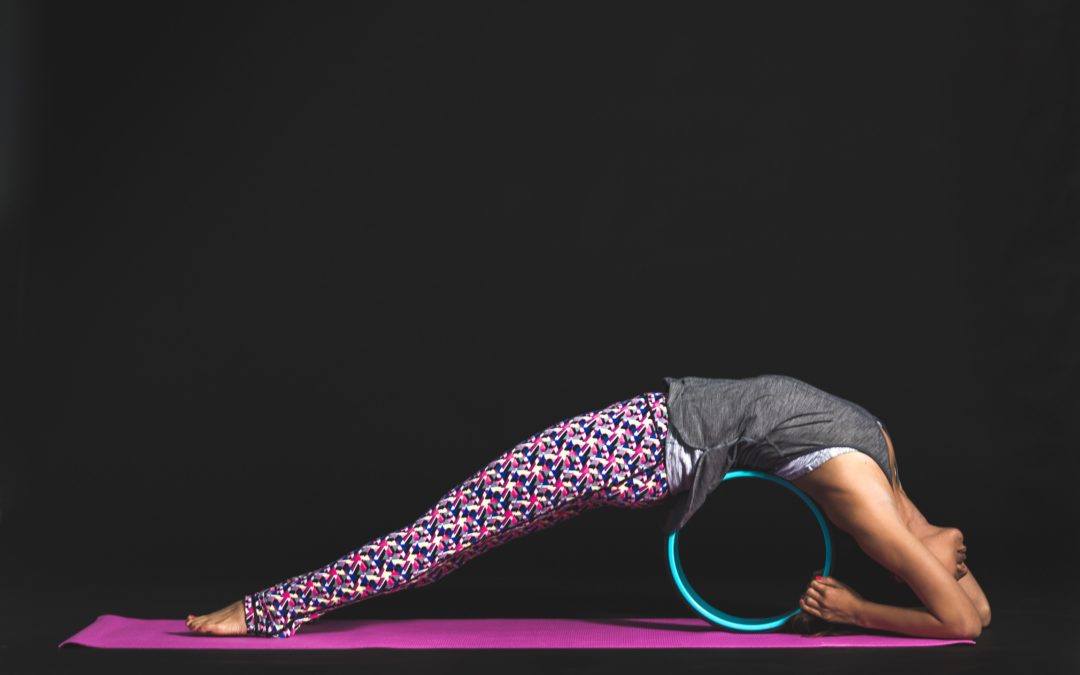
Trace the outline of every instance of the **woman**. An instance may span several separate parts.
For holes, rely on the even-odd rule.
[[[668,393],[650,392],[565,420],[529,437],[450,490],[414,523],[368,543],[321,568],[288,579],[203,616],[188,615],[188,628],[201,634],[287,637],[327,612],[372,597],[431,584],[478,555],[506,542],[602,506],[641,509],[670,503],[667,531],[683,527],[732,467],[766,470],[786,478],[809,495],[836,526],[851,534],[863,550],[916,593],[925,607],[901,608],[870,602],[833,577],[812,579],[799,603],[801,610],[786,626],[801,632],[842,624],[924,637],[975,638],[990,621],[989,604],[966,564],[966,549],[959,529],[931,526],[913,504],[899,484],[893,445],[881,421],[859,406],[785,375],[763,375],[744,379],[666,378]]]

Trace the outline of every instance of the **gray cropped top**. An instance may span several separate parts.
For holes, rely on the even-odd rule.
[[[832,448],[853,448],[874,458],[891,484],[894,480],[887,445],[879,419],[860,406],[789,376],[769,374],[740,379],[706,378],[700,377],[664,378],[667,384],[668,433],[684,454],[676,448],[668,468],[670,482],[673,478],[680,491],[674,494],[665,526],[667,534],[683,527],[730,470],[736,466],[775,474],[797,457]]]

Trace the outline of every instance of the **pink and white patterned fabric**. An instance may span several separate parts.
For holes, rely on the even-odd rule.
[[[449,574],[469,560],[508,541],[559,523],[590,509],[605,506],[640,508],[656,506],[670,495],[664,460],[668,421],[665,394],[649,392],[562,421],[522,441],[444,495],[412,524],[361,546],[324,567],[291,578],[243,598],[247,634],[271,637],[290,637],[303,625],[330,611],[370,598],[429,584]]]

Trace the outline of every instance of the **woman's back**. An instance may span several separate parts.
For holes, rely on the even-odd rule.
[[[791,377],[782,375],[762,375],[743,379],[700,378],[665,378],[669,385],[667,405],[670,422],[669,433],[688,452],[702,451],[695,464],[689,488],[677,497],[669,514],[667,528],[669,532],[682,527],[704,502],[708,494],[721,483],[728,470],[738,467],[773,472],[794,458],[831,447],[855,448],[873,460],[880,468],[886,481],[894,482],[888,447],[880,421],[863,407]]]

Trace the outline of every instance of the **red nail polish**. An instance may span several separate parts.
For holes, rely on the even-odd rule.
[[[820,580],[824,578],[821,576],[816,576],[815,579]]]

